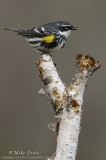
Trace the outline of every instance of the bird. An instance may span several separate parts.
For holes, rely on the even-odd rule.
[[[22,36],[26,38],[27,42],[38,52],[44,53],[51,54],[51,52],[57,51],[65,46],[67,42],[67,38],[68,38],[72,30],[77,30],[77,27],[75,27],[71,24],[69,22],[57,21],[56,22],[48,23],[41,26],[37,26],[27,30],[18,30],[10,28],[5,28],[3,29],[8,30],[16,32],[17,34]]]

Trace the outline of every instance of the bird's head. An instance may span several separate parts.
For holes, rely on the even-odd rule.
[[[59,21],[54,24],[58,27],[59,31],[60,34],[65,36],[67,39],[70,34],[72,30],[77,30],[77,27],[75,27],[68,22],[65,22]]]

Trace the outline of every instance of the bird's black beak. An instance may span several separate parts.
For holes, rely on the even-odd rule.
[[[77,27],[72,26],[71,29],[72,30],[77,30],[79,28]]]

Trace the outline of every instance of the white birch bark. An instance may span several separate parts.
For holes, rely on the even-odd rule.
[[[54,109],[56,113],[57,122],[48,126],[55,132],[57,139],[57,144],[56,153],[48,160],[75,160],[77,147],[78,143],[78,138],[80,130],[81,110],[82,105],[83,101],[83,96],[84,92],[87,82],[88,78],[92,75],[93,72],[97,70],[100,66],[99,62],[87,55],[88,56],[77,55],[76,60],[76,71],[72,81],[69,86],[65,86],[63,82],[61,80],[58,74],[55,66],[53,63],[51,56],[48,54],[42,54],[37,62],[37,63],[39,71],[39,75],[42,80],[44,83],[45,87],[41,89],[40,88],[39,94],[44,95],[46,95],[52,103]]]

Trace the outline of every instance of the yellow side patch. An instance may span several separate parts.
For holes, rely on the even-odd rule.
[[[55,37],[53,36],[55,35],[49,35],[51,36],[46,36],[42,38],[44,42],[48,43],[52,43]]]

